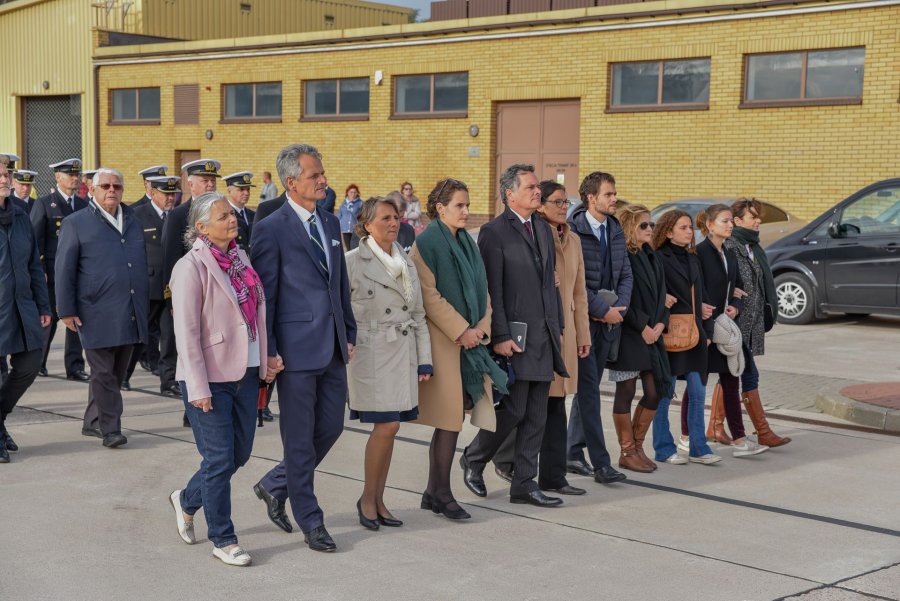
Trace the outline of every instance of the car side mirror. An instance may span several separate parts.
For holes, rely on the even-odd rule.
[[[842,224],[837,222],[833,222],[829,225],[828,232],[830,237],[835,238],[841,238],[845,237],[846,233],[846,227]]]

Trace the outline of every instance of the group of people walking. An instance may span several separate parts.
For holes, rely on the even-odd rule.
[[[752,198],[708,208],[696,220],[706,239],[696,246],[692,216],[673,210],[653,224],[646,206],[631,204],[617,210],[616,181],[610,173],[591,172],[578,187],[582,205],[569,215],[568,191],[559,183],[538,180],[532,165],[513,164],[499,176],[504,212],[480,228],[477,243],[467,230],[470,202],[467,184],[449,177],[436,182],[423,209],[430,221],[407,246],[402,240],[406,216],[401,200],[391,196],[359,200],[359,188],[350,186],[339,218],[321,206],[328,189],[321,154],[312,146],[297,144],[282,149],[275,162],[285,195],[259,206],[246,249],[240,243],[240,217],[233,204],[213,189],[201,190],[165,217],[167,271],[178,358],[175,374],[202,461],[196,473],[169,496],[181,540],[194,544],[194,516],[202,507],[214,555],[229,565],[248,565],[252,558],[239,544],[231,518],[231,476],[250,459],[258,411],[272,382],[277,388],[284,459],[252,487],[273,523],[289,533],[297,522],[310,549],[327,552],[336,549],[315,494],[314,471],[340,436],[348,404],[350,418],[372,426],[364,456],[365,482],[356,506],[360,524],[371,530],[403,526],[383,497],[399,424],[412,421],[434,427],[421,508],[457,521],[471,517],[454,497],[449,476],[466,412],[479,431],[459,459],[465,486],[478,497],[488,495],[483,473],[489,461],[509,484],[510,502],[547,507],[563,505],[561,496],[586,494],[566,478],[573,473],[607,484],[627,478],[614,467],[604,439],[599,389],[604,370],[616,384],[612,416],[619,443],[618,468],[647,474],[659,463],[718,463],[709,442],[732,446],[734,457],[749,457],[790,441],[771,432],[760,401],[756,363],[776,311],[772,276],[757,238],[762,206]],[[95,369],[119,373],[125,351],[109,350],[147,340],[146,321],[139,316],[146,290],[129,284],[126,298],[83,299],[65,312],[84,340],[91,338],[84,306],[109,300],[127,308],[114,340],[105,341]],[[101,226],[116,226],[127,249],[130,210],[107,196],[96,204],[106,215],[66,221],[63,235],[103,237]],[[669,407],[679,380],[686,381],[680,440],[676,443],[669,426]],[[47,291],[32,280],[32,313],[19,313],[20,323],[49,319]],[[123,277],[147,259],[138,246],[108,267]],[[108,193],[121,196],[121,175],[102,168],[95,177]],[[718,376],[709,429],[703,419],[708,376]],[[28,341],[5,341],[1,351],[19,361]],[[215,177],[218,164],[198,160],[187,172]],[[114,395],[112,378],[98,378],[97,399]],[[753,441],[742,426],[742,400],[759,438]],[[20,262],[35,262],[23,241]],[[570,416],[566,418],[565,395],[575,393]],[[8,402],[9,377],[3,386],[3,418]],[[652,427],[653,451],[645,452],[645,438]],[[101,421],[102,436],[117,426]],[[101,401],[99,414],[116,412]],[[0,201],[3,196],[4,170],[0,167]],[[11,232],[0,214],[0,232]],[[633,408],[639,380],[642,396]]]

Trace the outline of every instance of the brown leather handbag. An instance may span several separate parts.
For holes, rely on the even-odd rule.
[[[670,314],[668,326],[666,330],[663,334],[663,340],[667,352],[682,352],[693,348],[699,343],[699,330],[697,326],[694,295],[694,288],[692,285],[691,290],[691,300],[692,310],[691,314]]]

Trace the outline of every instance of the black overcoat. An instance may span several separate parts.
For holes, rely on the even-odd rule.
[[[715,319],[724,312],[725,308],[730,304],[740,311],[743,307],[743,302],[733,297],[735,287],[744,288],[739,271],[736,257],[731,250],[723,248],[724,256],[727,263],[727,272],[721,255],[711,241],[707,238],[697,245],[697,257],[700,263],[707,302],[715,307],[708,323],[714,323]],[[728,367],[727,360],[719,351],[717,345],[714,343],[709,346],[708,373],[730,373]]]
[[[681,258],[675,255],[681,254],[678,249],[667,242],[656,251],[663,263],[667,293],[677,298],[676,302],[670,309],[670,315],[687,314],[692,313],[691,292],[693,286],[695,318],[699,331],[699,343],[694,347],[685,351],[668,353],[671,372],[672,376],[681,376],[693,371],[699,372],[705,383],[708,359],[707,342],[711,333],[705,328],[711,328],[712,320],[702,320],[701,313],[705,296],[701,266],[696,254],[685,251]],[[687,265],[682,261],[686,254]]]
[[[523,322],[527,324],[526,348],[524,353],[516,353],[510,359],[516,380],[553,382],[555,373],[568,377],[560,348],[563,317],[560,297],[555,281],[556,258],[553,229],[542,219],[531,219],[535,240],[528,236],[523,224],[508,207],[503,213],[483,226],[479,232],[478,245],[485,265],[492,308],[491,343],[497,344],[511,339],[509,322]]]

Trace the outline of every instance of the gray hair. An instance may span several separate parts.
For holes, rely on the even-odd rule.
[[[192,246],[199,236],[200,233],[196,226],[197,221],[208,225],[210,219],[211,209],[214,204],[219,201],[226,201],[225,197],[216,191],[205,193],[191,200],[191,205],[188,220],[188,225],[183,238],[186,247]]]
[[[535,169],[533,165],[529,164],[513,164],[504,170],[499,179],[501,201],[507,205],[507,199],[506,194],[507,190],[514,192],[519,188],[519,175],[526,173],[534,173]]]
[[[111,175],[117,178],[120,184],[124,185],[124,179],[123,174],[119,171],[111,168],[105,167],[100,167],[93,176],[92,181],[92,185],[95,186],[99,185],[99,180],[101,175]]]
[[[293,144],[282,149],[279,153],[276,159],[276,169],[283,187],[287,190],[287,179],[290,177],[296,179],[301,175],[301,169],[299,165],[299,157],[302,155],[309,155],[321,161],[322,157],[316,148],[311,145],[305,144]]]

